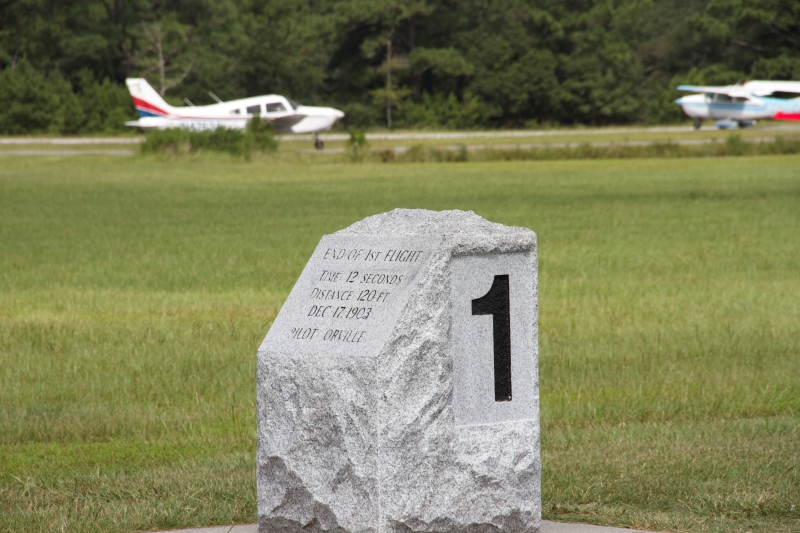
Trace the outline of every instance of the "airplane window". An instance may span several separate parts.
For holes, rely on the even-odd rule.
[[[287,100],[292,107],[292,108],[296,110],[301,104],[297,103],[297,102],[287,98]]]
[[[800,97],[799,93],[779,91],[775,91],[769,96],[773,98],[782,99],[792,99]]]
[[[282,103],[269,103],[267,104],[266,105],[266,109],[267,113],[285,112],[286,110]]]
[[[239,115],[241,110],[239,109],[235,109],[230,111],[230,114],[237,115]]]
[[[261,106],[259,105],[255,105],[253,106],[248,106],[246,109],[248,114],[255,115],[260,114],[261,110]]]
[[[716,102],[732,102],[732,98],[729,96],[725,94],[716,94],[714,98],[715,103]]]

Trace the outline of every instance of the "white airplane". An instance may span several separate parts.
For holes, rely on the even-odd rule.
[[[719,128],[745,127],[755,124],[757,119],[771,118],[777,120],[800,120],[800,82],[788,81],[750,81],[745,83],[727,86],[703,86],[681,85],[677,87],[678,90],[699,93],[682,97],[675,101],[689,117],[695,118],[694,127],[699,129],[704,119],[717,119],[715,125]]]
[[[343,112],[333,108],[305,106],[279,95],[266,95],[236,100],[203,106],[174,107],[165,102],[144,78],[128,78],[126,83],[140,120],[125,123],[126,126],[137,127],[145,130],[175,128],[181,128],[197,131],[209,130],[221,127],[233,129],[245,129],[248,121],[257,116],[271,120],[276,133],[284,134],[314,133],[315,148],[323,148],[323,143],[317,136],[317,132],[330,130],[337,120],[345,117]]]

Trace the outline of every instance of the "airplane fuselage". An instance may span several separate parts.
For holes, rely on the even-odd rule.
[[[708,119],[754,120],[770,118],[780,112],[785,113],[795,113],[800,112],[800,99],[790,100],[765,97],[759,97],[757,101],[732,98],[728,101],[719,101],[713,97],[719,95],[693,94],[677,99],[676,103],[680,105],[685,114],[691,118]]]

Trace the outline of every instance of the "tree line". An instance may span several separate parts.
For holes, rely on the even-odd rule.
[[[124,130],[123,121],[136,118],[124,83],[125,77],[144,77],[173,105],[214,103],[210,91],[225,100],[275,92],[307,104],[332,105],[346,112],[343,127],[489,128],[584,124],[663,123],[681,120],[675,87],[679,83],[729,84],[748,79],[800,79],[800,8],[789,0],[140,0],[3,0],[0,4],[0,134],[106,132]]]

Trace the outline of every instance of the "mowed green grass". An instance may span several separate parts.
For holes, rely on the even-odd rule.
[[[800,532],[800,156],[782,157],[396,165],[279,165],[263,160],[249,164],[208,157],[176,163],[88,156],[75,158],[3,158],[0,176],[0,531],[132,531],[255,521],[255,351],[320,237],[367,216],[397,207],[473,210],[490,220],[532,228],[539,235],[541,391],[544,517],[670,531]]]

